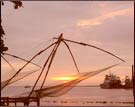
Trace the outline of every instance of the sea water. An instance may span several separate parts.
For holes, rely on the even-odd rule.
[[[133,96],[133,90],[131,89],[102,89],[99,87],[74,87],[72,90],[65,94],[61,96],[57,97],[46,97],[41,99],[40,101],[40,105],[43,106],[80,106],[78,105],[83,106],[133,106],[134,99]],[[30,88],[26,88],[23,86],[9,86],[2,90],[1,95],[1,96],[10,97],[18,95],[25,92],[27,92],[32,89]],[[30,103],[30,105],[36,105],[36,103]],[[22,103],[18,104],[21,105],[21,104]]]

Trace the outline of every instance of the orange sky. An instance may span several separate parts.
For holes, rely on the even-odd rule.
[[[62,33],[64,34],[64,38],[87,43],[100,47],[113,53],[126,60],[126,62],[114,68],[109,71],[104,72],[79,84],[82,85],[97,85],[101,83],[103,79],[105,74],[111,72],[124,78],[125,74],[131,76],[131,66],[134,62],[134,29],[134,6],[133,1],[71,1],[50,1],[23,1],[24,8],[14,9],[12,3],[6,1],[4,6],[2,6],[2,25],[5,30],[6,34],[4,38],[6,44],[9,48],[8,53],[11,53],[17,55],[26,59],[30,59],[33,55],[53,42],[53,37],[58,37]],[[85,72],[102,68],[110,65],[115,64],[120,62],[119,60],[105,53],[99,51],[95,49],[81,46],[69,43],[72,51],[79,66],[80,72]],[[55,80],[50,79],[53,78],[51,77],[76,74],[77,72],[74,65],[69,53],[64,44],[61,44],[59,48],[49,73],[48,79],[47,83],[53,83]],[[2,59],[2,78],[4,79],[13,74],[9,74],[9,72],[13,72]],[[50,49],[38,58],[34,60],[34,62],[41,65],[45,62],[46,58],[51,50]],[[12,58],[6,57],[14,65],[17,70],[24,64],[22,61],[16,60]],[[24,82],[29,80],[30,85],[33,81],[33,77],[36,78],[38,73],[30,77],[25,79],[15,84],[19,85],[27,84]],[[29,66],[26,70],[34,68],[34,67]]]

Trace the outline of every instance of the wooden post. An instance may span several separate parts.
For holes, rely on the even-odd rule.
[[[17,105],[15,100],[15,107]]]
[[[134,107],[135,107],[135,74],[134,69],[134,65],[132,65],[132,76],[133,86],[133,90],[134,102]]]
[[[37,106],[40,106],[40,98],[37,98]]]
[[[7,100],[6,103],[7,101],[7,106],[9,106],[9,98],[7,96]]]

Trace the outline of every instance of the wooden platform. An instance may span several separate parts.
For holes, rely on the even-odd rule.
[[[23,103],[25,107],[26,106],[29,106],[30,102],[36,102],[38,107],[39,105],[40,107],[40,99],[37,97],[23,97],[15,98],[5,97],[1,97],[1,101],[0,106],[10,106],[10,103],[14,103],[16,107],[17,103]]]

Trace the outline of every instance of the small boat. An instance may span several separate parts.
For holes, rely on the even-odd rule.
[[[24,86],[24,88],[31,88],[31,86]]]

